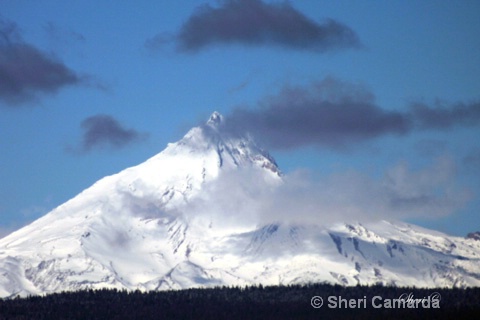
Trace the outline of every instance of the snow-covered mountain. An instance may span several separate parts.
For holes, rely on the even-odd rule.
[[[463,287],[480,285],[480,241],[455,237],[400,222],[343,223],[332,225],[300,225],[278,222],[265,225],[248,224],[256,208],[244,208],[236,198],[255,197],[256,190],[273,189],[284,183],[276,162],[250,139],[221,134],[222,116],[215,112],[206,124],[192,129],[179,141],[168,145],[165,150],[141,164],[104,178],[38,220],[0,240],[0,297],[46,293],[93,288],[156,290],[223,285],[308,283],[323,281],[348,285],[381,283],[399,285]]]

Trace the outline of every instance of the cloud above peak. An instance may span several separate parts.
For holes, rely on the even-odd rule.
[[[16,25],[11,22],[0,20],[0,101],[4,101],[0,105],[12,107],[18,106],[38,98],[39,94],[51,94],[66,86],[80,84],[85,80],[56,58],[45,53],[30,44],[24,42]]]
[[[239,107],[234,109],[231,114],[226,117],[227,123],[224,130],[231,131],[235,134],[250,133],[262,144],[269,148],[280,149],[291,149],[309,145],[338,149],[342,149],[362,141],[388,134],[404,134],[409,131],[412,124],[408,116],[400,112],[383,109],[376,105],[373,94],[361,85],[347,83],[330,77],[320,81],[315,81],[305,86],[285,86],[278,94],[267,97],[261,100],[256,108]]]
[[[178,51],[193,53],[212,45],[229,44],[239,44],[251,46],[278,46],[292,49],[322,52],[340,49],[361,47],[360,40],[354,31],[346,25],[332,19],[328,19],[321,23],[315,22],[293,7],[288,2],[276,3],[267,3],[260,0],[224,0],[219,7],[213,7],[208,4],[201,5],[181,27],[178,33],[174,37],[169,37],[164,34],[160,34],[147,41],[147,47],[157,47],[162,46],[167,42],[174,41]]]
[[[261,99],[255,107],[238,107],[225,117],[227,122],[222,129],[233,134],[242,135],[246,133],[252,134],[259,143],[270,149],[293,149],[306,146],[312,146],[337,150],[347,149],[361,142],[388,135],[404,135],[416,131],[444,131],[456,126],[480,126],[480,103],[476,102],[466,103],[429,105],[421,103],[414,103],[401,110],[394,110],[377,105],[373,93],[362,85],[345,82],[329,77],[320,81],[315,81],[303,86],[285,86],[276,94]]]

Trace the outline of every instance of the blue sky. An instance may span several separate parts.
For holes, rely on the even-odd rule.
[[[456,235],[480,229],[480,27],[479,1],[311,1],[283,2],[252,0],[163,2],[157,1],[114,2],[104,1],[42,1],[4,0],[0,9],[0,210],[0,232],[4,234],[34,220],[77,194],[100,178],[141,162],[161,151],[168,142],[176,141],[191,127],[206,120],[214,110],[221,112],[229,124],[228,130],[251,132],[276,159],[280,167],[286,174],[307,170],[310,182],[317,187],[331,181],[335,192],[342,193],[342,181],[357,187],[345,193],[350,202],[358,198],[362,183],[368,183],[360,195],[374,199],[387,196],[381,190],[381,185],[388,185],[400,210],[386,210],[382,217],[397,218]],[[367,210],[377,207],[362,202],[357,205]]]

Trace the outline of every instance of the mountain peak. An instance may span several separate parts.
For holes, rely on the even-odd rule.
[[[223,117],[219,112],[215,111],[211,114],[211,115],[208,121],[207,120],[207,125],[209,125],[213,127],[216,127],[220,125],[224,121]]]

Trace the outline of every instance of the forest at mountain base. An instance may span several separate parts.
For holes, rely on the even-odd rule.
[[[409,287],[367,286],[344,287],[339,285],[321,284],[275,286],[219,287],[215,288],[144,292],[121,290],[90,290],[56,293],[43,296],[34,296],[0,300],[0,319],[183,319],[350,319],[476,319],[480,316],[480,288],[453,289],[447,288],[426,289]],[[440,308],[374,308],[370,302],[373,297],[378,296],[384,299],[395,299],[406,294],[418,298],[430,297],[434,293],[441,297]],[[328,307],[328,300],[330,296],[367,301],[366,305],[358,308],[349,308],[344,305],[340,308]],[[314,296],[323,297],[324,305],[320,308],[312,308],[311,301]]]

